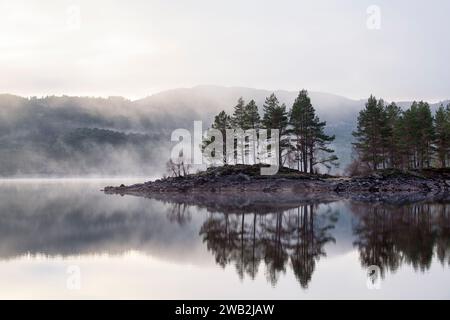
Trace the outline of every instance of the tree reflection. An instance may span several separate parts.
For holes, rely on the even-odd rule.
[[[299,207],[297,216],[294,222],[296,226],[296,232],[294,236],[292,249],[291,260],[292,267],[296,276],[302,287],[306,287],[311,279],[312,274],[315,268],[316,261],[322,256],[326,256],[324,249],[324,245],[329,242],[335,242],[335,239],[329,235],[328,231],[334,228],[334,223],[335,219],[331,219],[329,225],[322,225],[319,227],[314,222],[315,218],[312,206],[310,209],[308,218],[308,207],[304,206],[303,211]]]
[[[182,226],[186,224],[191,221],[192,215],[191,211],[190,210],[190,206],[185,203],[176,203],[171,206],[169,212],[168,210],[167,216],[170,222],[175,222]]]
[[[350,205],[357,218],[353,230],[358,239],[353,243],[359,250],[362,266],[378,265],[381,269],[383,277],[386,271],[395,271],[404,263],[412,266],[414,270],[423,272],[430,269],[433,258],[435,248],[437,257],[443,265],[450,264],[450,217],[448,204],[440,203],[429,204],[431,203],[410,204],[399,206],[377,204],[369,205],[360,203]]]
[[[419,202],[395,201],[396,205],[379,202],[357,202],[323,197],[320,201],[310,197],[301,197],[296,193],[232,193],[199,194],[191,193],[158,195],[153,199],[126,197],[106,197],[82,185],[70,184],[63,187],[44,184],[37,187],[11,184],[2,186],[0,194],[0,262],[25,256],[66,257],[94,255],[123,255],[133,251],[173,261],[180,259],[211,259],[210,255],[202,250],[198,240],[199,235],[219,266],[233,266],[241,279],[247,278],[254,279],[259,274],[265,276],[272,285],[276,284],[283,273],[292,271],[300,285],[305,288],[309,285],[319,260],[328,254],[358,250],[362,266],[378,265],[384,273],[397,270],[404,265],[409,265],[419,272],[429,270],[432,263],[439,263],[448,268],[450,264],[450,208],[448,196]],[[334,237],[339,240],[337,246],[325,246],[334,242]]]
[[[334,238],[328,233],[336,220],[331,218],[334,213],[317,214],[317,205],[308,204],[281,212],[261,214],[255,213],[248,214],[242,213],[237,214],[229,213],[210,213],[199,232],[210,251],[214,254],[216,262],[223,267],[229,264],[234,264],[241,280],[247,275],[254,280],[260,265],[264,260],[267,280],[273,285],[277,284],[280,274],[285,273],[287,265],[289,264],[302,287],[307,288],[315,268],[315,263],[321,256],[325,256],[324,245],[329,242],[334,242]]]

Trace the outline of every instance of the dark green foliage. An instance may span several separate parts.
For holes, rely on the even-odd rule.
[[[330,136],[325,133],[326,122],[322,122],[316,115],[306,90],[302,90],[289,113],[285,104],[280,104],[275,94],[271,94],[265,101],[263,108],[264,114],[261,120],[255,100],[251,100],[247,105],[241,97],[235,107],[233,117],[229,116],[223,111],[215,117],[212,128],[221,130],[224,140],[223,146],[226,146],[226,129],[244,130],[255,129],[257,138],[251,147],[254,151],[258,149],[256,145],[259,140],[259,129],[268,129],[268,138],[270,138],[270,129],[278,129],[280,136],[280,145],[278,158],[282,167],[286,165],[290,168],[292,163],[291,156],[295,154],[295,160],[297,164],[293,166],[299,171],[314,173],[316,165],[329,168],[333,165],[337,166],[337,157],[333,155],[334,151],[329,146],[336,136]],[[250,146],[247,140],[237,139],[234,145],[234,164],[244,163]],[[254,153],[253,163],[264,162],[264,159],[258,159]],[[204,148],[213,141],[206,138],[203,145]],[[228,151],[224,150],[224,163],[227,164],[226,157]]]
[[[327,167],[331,164],[336,165],[337,157],[331,154],[335,151],[327,147],[336,137],[326,135],[325,130],[326,122],[321,122],[319,118],[315,115],[315,110],[313,106],[306,90],[301,90],[294,103],[290,114],[290,118],[289,122],[290,126],[289,132],[291,136],[291,147],[295,155],[294,159],[297,163],[297,169],[306,172],[314,172],[314,165],[321,164]]]
[[[261,124],[261,120],[260,117],[258,110],[258,106],[257,106],[255,101],[251,100],[245,107],[244,115],[245,117],[245,122],[244,120],[245,125],[245,129],[256,129],[260,128]]]
[[[214,121],[211,127],[220,131],[221,132],[223,141],[222,140],[223,146],[223,163],[226,164],[228,159],[227,160],[226,138],[226,131],[227,129],[231,129],[233,124],[233,120],[225,111],[221,111],[218,115],[215,116]],[[209,144],[213,142],[212,137],[206,137],[203,142],[202,149],[206,148]]]
[[[225,111],[221,111],[216,117],[215,115],[214,121],[212,125],[212,128],[219,130],[225,138],[226,132],[226,130],[232,128],[232,121],[231,116],[227,115]]]
[[[385,107],[385,123],[383,132],[384,154],[384,163],[394,167],[398,167],[402,162],[402,152],[404,152],[404,148],[400,144],[401,138],[403,134],[402,128],[398,125],[402,115],[402,110],[394,102]]]
[[[409,169],[416,168],[422,169],[432,167],[438,162],[441,167],[447,164],[449,149],[448,138],[450,134],[448,111],[442,107],[436,112],[436,118],[433,117],[429,104],[423,101],[413,102],[410,108],[403,112],[395,103],[385,106],[383,101],[371,96],[368,101],[365,109],[360,112],[356,130],[353,134],[356,139],[354,146],[361,162],[372,170],[391,168]]]
[[[441,105],[439,109],[436,111],[435,120],[435,142],[437,158],[439,163],[441,167],[449,166],[450,160],[450,104],[445,108]]]
[[[384,110],[384,104],[382,100],[378,101],[374,96],[371,96],[366,104],[365,109],[361,110],[358,117],[357,129],[353,133],[353,135],[357,140],[354,145],[362,161],[369,164],[374,170],[378,169],[383,161],[383,145],[384,141],[383,134],[385,129],[386,117]]]
[[[434,136],[433,119],[429,105],[422,101],[418,103],[415,101],[409,109],[405,111],[405,134],[408,134],[407,144],[409,151],[408,167],[419,168],[430,167],[432,158],[433,148],[433,144],[432,146]]]
[[[234,112],[232,118],[232,125],[235,127],[245,130],[247,126],[246,120],[245,103],[245,102],[242,97],[238,99],[238,103],[237,104],[234,108]]]
[[[232,128],[232,124],[233,122],[232,118],[228,115],[227,115],[225,111],[221,111],[215,118],[213,123],[212,128],[220,131],[222,135],[223,141],[223,163],[227,163],[227,158],[226,139],[226,130]]]
[[[314,173],[314,166],[319,164],[323,165],[329,169],[333,166],[338,166],[338,157],[332,153],[335,151],[328,146],[335,140],[335,135],[328,135],[325,133],[326,121],[321,122],[317,116],[316,116],[313,123],[312,132],[311,144],[309,148],[310,152],[310,173]]]
[[[288,125],[288,116],[285,104],[280,105],[278,99],[273,92],[265,101],[263,108],[264,113],[263,118],[263,126],[270,131],[270,129],[279,129],[279,151],[278,158],[280,163],[282,163],[282,157],[283,151],[288,145],[287,127]]]

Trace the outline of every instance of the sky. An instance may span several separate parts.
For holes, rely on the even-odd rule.
[[[448,25],[450,0],[419,1],[415,0],[279,0],[275,1],[255,0],[129,0],[125,1],[109,0],[0,0],[0,93],[9,93],[27,96],[59,95],[108,96],[123,96],[136,99],[167,89],[205,85],[239,86],[275,90],[279,89],[294,90],[305,88],[309,90],[333,93],[356,99],[365,98],[372,93],[387,100],[405,100],[422,99],[433,101],[450,98],[450,29]]]

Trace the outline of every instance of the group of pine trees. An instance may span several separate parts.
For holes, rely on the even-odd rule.
[[[381,99],[377,100],[373,95],[368,100],[364,109],[358,114],[357,129],[352,133],[356,140],[353,144],[357,153],[357,161],[368,170],[373,170],[390,168],[409,169],[436,167],[445,167],[450,165],[450,104],[445,107],[441,105],[433,116],[432,112],[428,103],[422,101],[418,102],[413,102],[409,109],[403,110],[394,103],[387,104]]]
[[[334,140],[336,136],[330,136],[325,133],[326,122],[320,120],[316,113],[306,90],[302,89],[289,111],[284,103],[280,104],[275,93],[266,98],[263,107],[263,114],[261,118],[256,102],[252,99],[248,104],[240,97],[232,115],[228,115],[225,111],[220,112],[215,118],[211,128],[221,131],[223,138],[223,159],[225,164],[233,164],[241,163],[245,164],[258,163],[264,163],[264,159],[259,158],[256,153],[260,130],[266,129],[270,137],[270,129],[277,129],[279,133],[279,152],[278,157],[280,166],[284,166],[310,173],[317,171],[317,165],[321,165],[327,169],[337,165],[337,157],[329,146]],[[237,132],[248,130],[255,130],[257,139],[251,141],[244,139],[233,141],[234,151],[226,150],[226,134],[228,129],[233,129]],[[227,155],[233,151],[232,163]],[[202,147],[206,147],[210,141],[207,140]],[[247,157],[249,154],[254,157]]]

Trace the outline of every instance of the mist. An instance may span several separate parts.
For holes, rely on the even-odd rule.
[[[298,94],[298,91],[275,91],[236,87],[199,86],[191,88],[184,88],[169,90],[141,99],[132,101],[122,97],[111,97],[107,98],[58,96],[24,98],[8,94],[0,95],[0,177],[162,177],[166,172],[166,163],[170,156],[171,147],[176,143],[170,141],[172,131],[179,128],[193,131],[193,121],[203,121],[203,130],[209,128],[215,115],[223,110],[231,114],[239,96],[248,101],[253,98],[258,105],[261,114],[264,99],[274,91],[281,102],[290,107]],[[337,136],[333,146],[340,160],[340,167],[332,171],[339,174],[351,160],[352,149],[351,145],[352,139],[351,133],[354,128],[359,110],[363,108],[365,100],[354,100],[332,94],[317,92],[310,92],[310,97],[319,117],[327,122],[327,131]],[[400,102],[406,107],[411,102]],[[432,109],[437,108],[438,104],[432,105]]]

